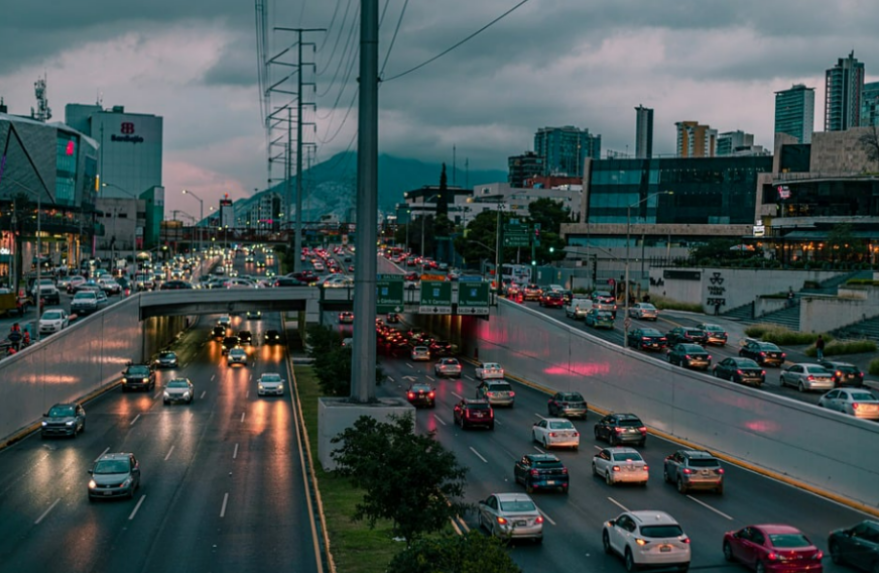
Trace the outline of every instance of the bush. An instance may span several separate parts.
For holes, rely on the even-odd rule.
[[[420,540],[395,556],[387,570],[388,573],[460,573],[472,571],[486,571],[494,573],[523,573],[509,554],[502,541],[494,537],[485,536],[476,531],[470,531],[462,536],[448,535]]]
[[[879,376],[879,358],[873,360],[869,363],[868,370],[870,375]]]
[[[855,286],[859,285],[868,286],[879,286],[879,281],[875,281],[872,279],[850,279],[846,281],[846,285]]]
[[[868,340],[859,340],[857,341],[834,341],[827,343],[824,349],[824,356],[829,356],[866,353],[874,352],[878,349],[875,342]],[[817,353],[814,345],[806,349],[805,354],[811,357],[815,357]],[[871,371],[875,363],[879,362],[879,358],[870,363]]]
[[[704,309],[701,303],[690,303],[677,301],[656,295],[651,296],[651,303],[659,309],[662,310],[678,310],[699,313],[703,313]]]
[[[773,324],[762,323],[749,326],[745,329],[745,333],[748,337],[760,339],[764,341],[787,346],[812,344],[817,340],[818,334],[805,332],[793,331],[779,325]],[[826,343],[828,343],[834,339],[830,334],[822,334]]]

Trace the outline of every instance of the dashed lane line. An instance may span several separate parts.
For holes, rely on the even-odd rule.
[[[224,496],[219,516],[220,518],[224,518],[226,511],[229,495],[228,491],[224,495]]]
[[[483,456],[478,453],[476,449],[471,446],[469,449],[480,459],[485,463],[489,463],[488,462]]]
[[[236,460],[237,456],[239,448],[239,444],[237,442],[234,447],[232,458]]]
[[[608,500],[612,503],[620,508],[624,511],[628,512],[629,510],[628,508],[613,498],[611,497],[607,497]]]
[[[132,426],[138,421],[141,416],[141,414],[137,414],[134,419],[130,422],[130,426]]]
[[[164,461],[168,461],[173,452],[175,448],[175,445],[172,445],[168,452],[164,458]]]
[[[128,520],[130,521],[134,519],[143,502],[145,499],[146,495],[145,494],[141,496],[141,497],[137,503],[133,510],[129,516]]]
[[[35,525],[39,525],[45,518],[55,507],[61,500],[61,498],[58,498],[40,515],[34,523]]]
[[[685,496],[700,505],[733,522],[733,518],[725,513],[696,498],[690,495]]]

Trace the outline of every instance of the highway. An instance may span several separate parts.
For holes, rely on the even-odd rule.
[[[3,571],[176,572],[182,570],[212,572],[317,571],[315,545],[308,513],[294,412],[289,394],[282,398],[257,398],[255,381],[262,372],[279,372],[289,381],[284,346],[260,346],[252,350],[252,361],[244,368],[231,369],[224,364],[219,343],[208,339],[216,318],[205,316],[179,340],[180,369],[160,371],[155,392],[123,394],[119,387],[86,404],[87,431],[75,439],[42,440],[35,434],[0,453],[0,561]],[[139,459],[143,481],[133,500],[87,501],[87,472],[93,460],[104,452],[133,452]],[[192,405],[162,405],[162,384],[176,375],[192,379],[197,398]],[[275,313],[257,321],[244,321],[244,317],[233,317],[233,331],[247,326],[260,342],[266,329],[280,328],[280,317]]]

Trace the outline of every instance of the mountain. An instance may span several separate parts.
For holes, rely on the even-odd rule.
[[[322,215],[333,214],[343,221],[353,221],[356,190],[356,152],[343,152],[303,172],[303,216],[306,221],[318,221]],[[403,193],[427,185],[438,185],[442,168],[442,163],[430,163],[383,154],[379,156],[378,164],[379,184],[379,210],[386,213],[394,212],[396,204],[404,201]],[[472,170],[467,173],[458,167],[453,175],[451,166],[447,165],[448,186],[471,187],[481,184],[507,181],[507,172],[500,170]],[[284,184],[278,184],[271,190],[284,194]],[[295,198],[296,180],[294,176],[291,181],[292,193]]]

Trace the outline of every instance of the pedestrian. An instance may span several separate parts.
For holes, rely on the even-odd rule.
[[[819,334],[815,344],[816,351],[816,355],[818,360],[823,360],[824,356],[824,352],[825,342],[822,335]]]
[[[787,296],[788,305],[789,307],[793,306],[794,302],[794,299],[795,295],[793,290],[790,286],[789,289]]]

